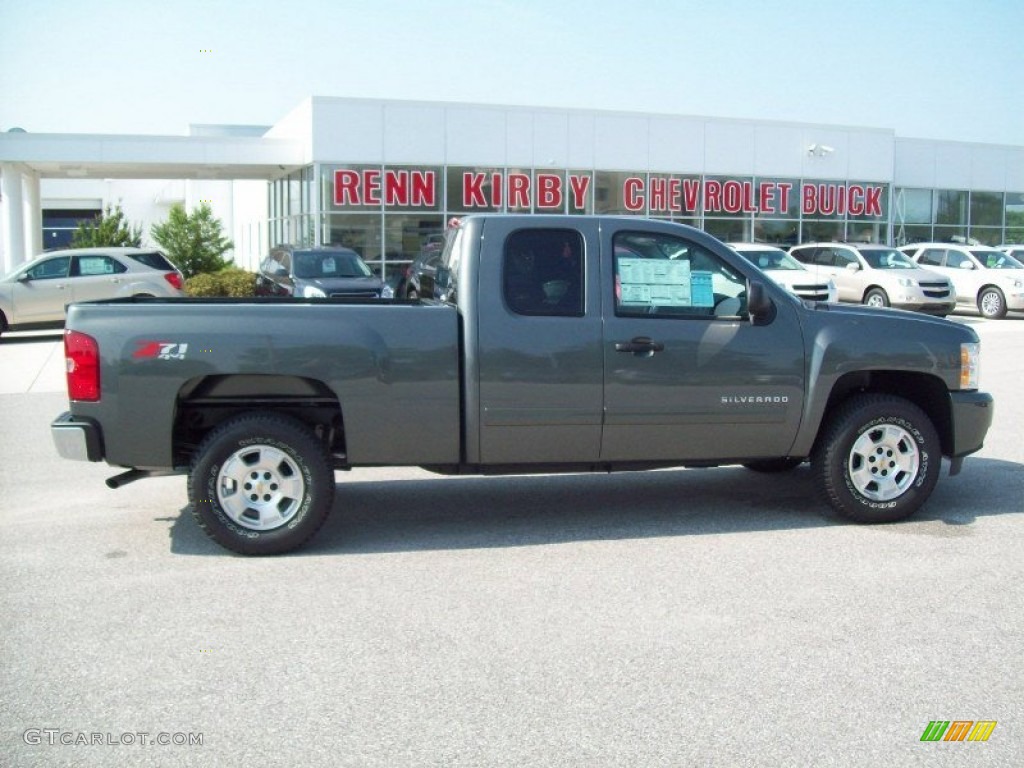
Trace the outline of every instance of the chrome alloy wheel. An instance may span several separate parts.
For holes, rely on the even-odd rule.
[[[920,464],[920,455],[917,442],[907,430],[892,424],[886,424],[871,428],[858,437],[851,448],[848,461],[849,476],[857,492],[871,501],[885,502],[897,498],[907,491],[917,478]]]
[[[261,531],[273,530],[286,524],[298,512],[306,494],[306,485],[298,464],[290,455],[273,446],[256,444],[236,450],[223,464],[218,474],[216,487],[218,500],[223,510],[235,523],[250,530]]]

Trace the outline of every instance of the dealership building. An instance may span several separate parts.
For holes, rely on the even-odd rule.
[[[151,225],[165,219],[171,205],[209,203],[235,244],[234,260],[253,270],[272,244],[341,245],[355,249],[374,269],[391,275],[409,262],[450,217],[483,212],[615,214],[662,218],[697,226],[724,240],[750,240],[788,245],[815,240],[869,241],[896,244],[926,240],[976,241],[987,244],[1024,242],[1024,147],[904,138],[884,128],[566,109],[312,97],[273,126],[191,126],[187,136],[0,133],[0,268],[4,272],[43,250],[67,246],[76,224],[120,203],[129,221],[142,225],[146,243]]]

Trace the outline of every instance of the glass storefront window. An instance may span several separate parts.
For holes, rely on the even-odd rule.
[[[935,221],[936,225],[966,225],[968,221],[968,193],[964,191],[950,190],[935,190],[935,210],[936,214]]]
[[[1004,209],[1005,217],[1005,236],[1002,242],[1011,243],[1024,243],[1024,193],[1007,193],[1005,197]]]
[[[594,181],[592,173],[588,171],[570,170],[566,175],[566,182],[565,195],[567,206],[567,212],[571,214],[593,214],[595,210],[594,199]]]
[[[897,188],[894,199],[893,214],[895,224],[932,224],[932,209],[933,195],[931,190],[923,189]]]
[[[752,189],[753,204],[756,209],[755,216],[759,218],[782,219],[798,219],[800,215],[800,183],[792,179],[768,177],[759,177],[754,179],[754,185]]]
[[[799,226],[796,220],[784,220],[756,218],[754,222],[753,241],[777,245],[784,248],[798,244],[799,240]]]
[[[804,220],[802,223],[802,233],[801,242],[830,242],[843,241],[844,237],[844,225],[842,221],[830,221]]]
[[[321,165],[320,190],[321,207],[326,211],[338,212],[377,211],[382,210],[384,195],[384,177],[380,165],[363,165],[352,164],[348,165]]]
[[[970,223],[973,234],[974,227],[1001,227],[1003,222],[1003,193],[989,192],[972,192],[970,194]]]
[[[750,221],[738,219],[721,219],[705,218],[703,228],[705,232],[725,242],[746,242],[750,240]]]
[[[707,176],[704,180],[701,205],[705,220],[709,218],[721,219],[730,218],[749,218],[755,206],[755,196],[753,180],[749,178]]]
[[[355,250],[374,271],[379,274],[383,262],[382,217],[378,214],[331,214],[324,217],[325,223],[322,239],[323,245],[343,246]]]
[[[1002,227],[976,227],[972,226],[970,229],[970,236],[971,240],[976,240],[983,245],[994,246],[1002,244]]]
[[[939,242],[946,242],[965,241],[967,234],[967,229],[966,225],[956,226],[953,225],[943,226],[936,225],[934,229],[933,240]]]
[[[456,215],[475,213],[500,212],[504,209],[505,189],[505,176],[504,169],[497,167],[470,167],[456,166],[448,168],[446,176],[446,208],[449,214]]]
[[[404,213],[387,215],[385,219],[384,251],[388,262],[397,261],[411,262],[422,250],[429,248],[440,248],[443,243],[444,229],[444,217],[437,215]]]
[[[890,188],[888,184],[863,181],[850,181],[846,187],[846,198],[844,207],[849,221],[887,225],[889,218],[890,204]],[[870,242],[879,242],[875,240]]]
[[[595,213],[614,215],[646,215],[647,210],[646,189],[647,178],[645,173],[609,172],[596,171],[594,177]]]

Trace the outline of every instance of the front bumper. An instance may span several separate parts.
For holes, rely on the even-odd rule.
[[[51,435],[58,454],[63,458],[74,460],[97,462],[103,460],[103,447],[101,430],[98,425],[89,420],[74,417],[70,412],[64,412],[51,423]]]
[[[954,460],[961,458],[982,448],[986,434],[993,420],[994,402],[991,394],[975,391],[950,391],[952,427],[952,444],[949,456]]]

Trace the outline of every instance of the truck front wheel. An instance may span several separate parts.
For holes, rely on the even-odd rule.
[[[868,394],[853,398],[840,407],[828,424],[817,444],[812,459],[816,480],[824,497],[839,514],[856,522],[873,523],[893,522],[910,516],[927,500],[936,484],[941,466],[941,451],[937,432],[928,417],[915,405],[901,398],[886,395]]]
[[[303,423],[284,415],[255,413],[240,416],[225,422],[209,433],[199,446],[192,463],[188,482],[189,496],[194,518],[206,533],[225,548],[246,555],[278,554],[298,548],[319,530],[333,505],[334,477],[325,449]]]

